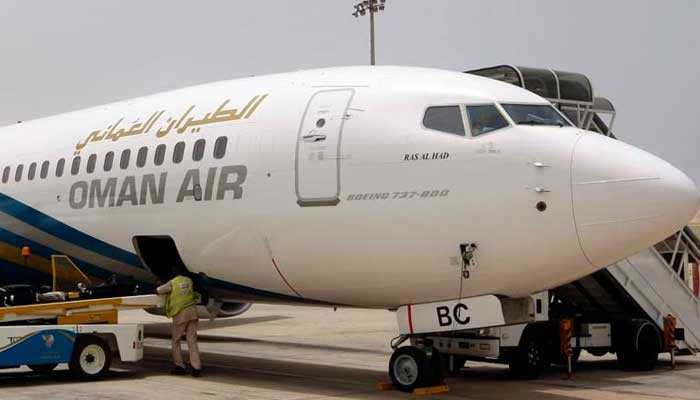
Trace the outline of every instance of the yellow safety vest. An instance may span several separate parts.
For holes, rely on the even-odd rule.
[[[184,276],[177,276],[171,280],[172,290],[166,300],[166,315],[171,318],[173,317],[186,308],[197,304],[196,295],[193,285],[193,281],[189,278]]]

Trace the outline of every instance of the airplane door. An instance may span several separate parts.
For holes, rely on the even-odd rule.
[[[354,95],[354,89],[336,89],[319,91],[312,96],[305,111],[298,134],[296,152],[296,192],[298,199],[297,203],[301,206],[334,206],[340,202],[340,160],[343,129],[346,112]]]

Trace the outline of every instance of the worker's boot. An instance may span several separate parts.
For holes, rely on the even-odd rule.
[[[198,369],[192,368],[192,376],[198,378],[202,376],[201,373],[201,369]]]
[[[187,371],[181,366],[176,365],[171,371],[171,375],[175,375],[182,376],[187,374]]]

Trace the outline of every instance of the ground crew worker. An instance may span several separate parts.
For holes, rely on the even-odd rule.
[[[167,283],[157,288],[157,294],[167,296],[165,305],[167,317],[172,318],[172,355],[175,366],[170,373],[174,375],[183,375],[187,373],[183,358],[180,344],[183,334],[185,334],[189,352],[189,357],[192,368],[192,376],[201,377],[201,363],[197,340],[198,315],[196,309],[198,295],[195,291],[192,279],[180,274]]]

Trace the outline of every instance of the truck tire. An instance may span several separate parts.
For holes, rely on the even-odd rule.
[[[58,364],[53,363],[55,364],[49,364],[31,365],[27,365],[27,367],[31,369],[33,371],[39,373],[48,373],[52,371],[56,368]]]
[[[537,338],[537,336],[532,329],[524,334],[517,349],[510,355],[509,365],[510,371],[513,376],[519,379],[535,379],[540,376],[547,364],[545,347]]]
[[[392,355],[389,364],[389,375],[394,386],[399,390],[406,392],[411,392],[416,388],[431,386],[439,383],[442,378],[440,363],[440,357],[438,353],[433,353],[433,357],[429,358],[424,351],[412,346],[398,347]]]
[[[102,339],[96,336],[90,335],[85,335],[77,338],[71,359],[69,363],[69,369],[75,377],[84,380],[93,380],[101,378],[110,368],[112,355],[108,344]]]
[[[656,326],[648,321],[634,321],[627,326],[622,332],[623,336],[619,338],[616,350],[618,362],[622,368],[631,370],[646,371],[652,370],[658,360],[658,355],[661,350],[661,337]]]

